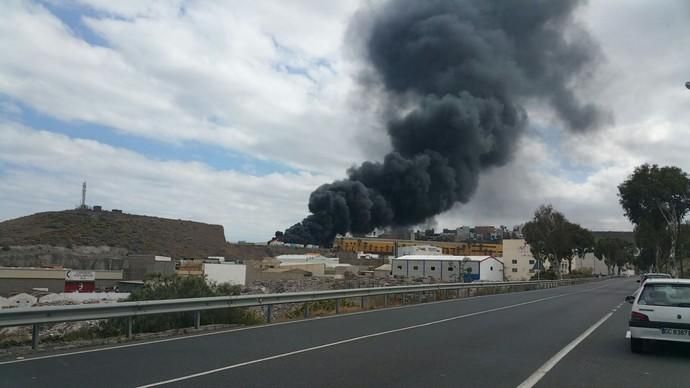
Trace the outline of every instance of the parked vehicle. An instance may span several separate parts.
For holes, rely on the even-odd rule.
[[[638,353],[644,351],[646,343],[650,340],[682,342],[690,343],[690,279],[650,278],[643,282],[640,290],[633,296],[627,296],[625,300],[633,304],[629,323],[631,352]]]
[[[643,284],[646,280],[651,279],[670,279],[673,277],[669,274],[665,273],[647,273],[640,276],[642,277],[636,282]]]

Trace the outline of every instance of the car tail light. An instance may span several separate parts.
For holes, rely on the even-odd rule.
[[[649,317],[647,315],[634,311],[632,311],[630,320],[633,321],[649,321]]]

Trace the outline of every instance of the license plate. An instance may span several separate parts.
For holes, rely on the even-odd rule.
[[[661,331],[662,334],[674,335],[679,336],[690,336],[690,330],[686,329],[665,328],[662,328]]]

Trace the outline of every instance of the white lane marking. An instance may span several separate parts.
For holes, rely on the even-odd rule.
[[[621,303],[604,316],[563,348],[540,367],[516,388],[532,388],[555,366],[569,353],[574,349],[617,311],[621,307],[622,303]]]
[[[420,328],[485,314],[493,312],[505,310],[571,295],[578,294],[606,287],[607,285],[581,291],[557,295],[520,303],[457,316],[405,327],[385,331],[351,338],[285,353],[275,355],[209,370],[154,383],[139,386],[136,388],[146,388],[158,386],[191,379],[228,370],[272,360],[283,358],[320,349],[328,348],[361,340]]]
[[[69,352],[26,358],[18,358],[14,360],[0,361],[0,365],[12,364],[31,361],[54,358],[120,349],[183,340],[242,331],[260,329],[283,325],[304,323],[316,320],[320,320],[353,316],[370,313],[376,313],[411,308],[420,308],[425,306],[443,303],[461,302],[470,300],[508,295],[509,294],[493,294],[491,295],[476,296],[456,299],[451,299],[439,301],[391,307],[334,315],[298,320],[251,326],[210,332],[177,337],[146,341],[79,351]],[[579,293],[602,288],[609,285],[607,284],[602,286],[568,294],[558,294],[561,295],[567,295]],[[542,291],[555,290],[552,288],[523,291],[518,293],[530,293]],[[576,286],[561,286],[554,289],[563,289]],[[519,292],[508,293],[514,294]]]

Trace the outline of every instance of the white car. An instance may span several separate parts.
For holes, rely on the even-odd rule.
[[[683,342],[690,343],[690,279],[647,279],[635,296],[626,297],[627,301],[633,304],[629,323],[631,351],[635,353],[643,352],[646,341],[653,340]]]
[[[641,275],[641,276],[640,280],[637,280],[637,282],[643,284],[646,280],[651,279],[661,278],[664,279],[669,279],[673,277],[669,274],[663,273],[648,273]]]

